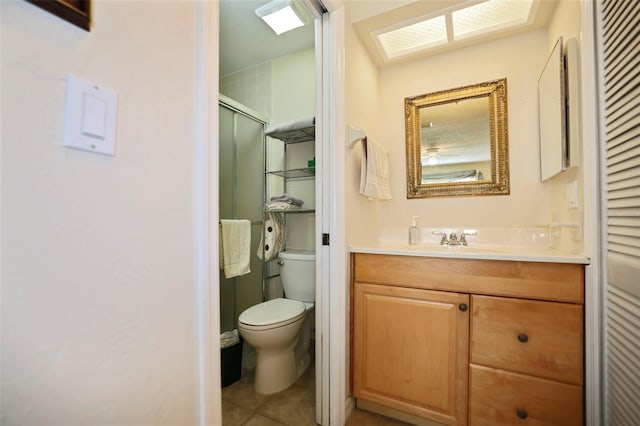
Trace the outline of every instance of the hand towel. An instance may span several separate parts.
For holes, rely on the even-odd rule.
[[[277,201],[279,202],[272,202],[266,205],[266,210],[269,211],[282,211],[299,210],[301,206],[299,206],[285,202],[283,202]]]
[[[290,142],[301,142],[314,140],[315,136],[315,116],[302,119],[277,125],[270,125],[265,131],[265,135],[279,139],[285,139]]]
[[[291,196],[287,194],[284,194],[279,196],[271,197],[270,201],[273,202],[283,202],[291,204],[300,207],[304,204],[304,201],[300,199]]]
[[[249,220],[221,220],[224,271],[226,279],[250,273],[250,249],[251,225]]]
[[[360,193],[368,197],[386,200],[392,198],[390,190],[388,154],[382,147],[369,138],[364,138],[361,144],[362,149]]]
[[[224,258],[223,253],[222,232],[222,226],[223,225],[219,224],[219,235],[218,239],[219,243],[219,268],[220,270],[224,270]]]

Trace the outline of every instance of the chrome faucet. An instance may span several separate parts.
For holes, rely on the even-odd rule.
[[[447,245],[449,242],[447,238],[447,236],[445,232],[442,232],[432,231],[432,235],[441,235],[440,245]]]
[[[466,239],[467,236],[473,236],[477,235],[477,231],[473,230],[466,230],[461,233],[459,240],[456,233],[457,232],[451,232],[448,238],[446,232],[441,232],[433,231],[431,235],[441,235],[440,245],[459,246],[465,246],[469,245]]]
[[[477,235],[477,231],[473,230],[468,230],[470,231],[463,231],[460,238],[459,245],[467,246],[468,244],[466,240],[466,236],[475,236]]]

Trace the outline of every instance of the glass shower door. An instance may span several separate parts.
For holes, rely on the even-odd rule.
[[[246,219],[251,221],[251,257],[249,274],[229,279],[224,278],[224,272],[220,270],[220,300],[221,332],[237,328],[237,320],[242,311],[263,301],[262,262],[256,255],[262,226],[264,175],[263,169],[264,153],[264,122],[242,111],[221,102],[219,110],[220,131],[219,164],[219,213],[221,219]]]

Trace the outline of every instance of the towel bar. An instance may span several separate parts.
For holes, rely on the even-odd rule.
[[[265,223],[262,221],[251,221],[251,225],[262,225]],[[220,219],[219,221],[219,225],[221,223]],[[229,220],[233,220],[235,219],[231,219]]]
[[[351,125],[348,125],[348,142],[347,146],[350,148],[353,148],[357,142],[366,139],[366,135],[364,131],[353,128]]]

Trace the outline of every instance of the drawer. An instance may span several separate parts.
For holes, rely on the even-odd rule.
[[[584,265],[476,259],[437,258],[414,256],[368,254],[358,253],[351,255],[355,263],[353,271],[355,281],[364,283],[388,285],[475,294],[578,303],[584,303]]]
[[[583,306],[579,305],[484,296],[472,296],[471,334],[470,361],[475,364],[498,368],[582,386],[583,378]]]
[[[540,425],[577,426],[582,425],[582,387],[524,375],[472,364],[470,368],[470,409],[469,426],[494,426],[531,424]]]

